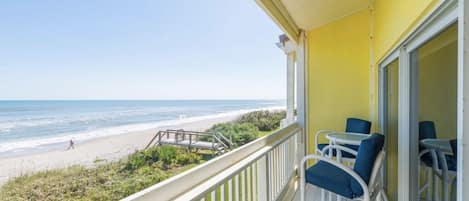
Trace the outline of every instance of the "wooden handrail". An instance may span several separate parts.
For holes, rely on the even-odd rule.
[[[169,129],[165,131],[159,131],[150,141],[145,148],[146,149],[155,144],[160,145],[166,143],[162,139],[165,135],[168,140],[172,135],[175,143],[168,143],[171,144],[178,145],[182,145],[186,146],[190,148],[193,142],[197,142],[199,137],[209,137],[209,141],[206,141],[211,143],[211,146],[206,148],[214,150],[219,154],[224,152],[224,150],[228,150],[232,148],[233,143],[221,134],[219,133],[202,132],[194,131],[186,131],[181,129],[179,130]],[[187,135],[189,138],[189,144],[185,143],[179,143],[186,141]],[[218,149],[221,145],[223,148],[222,150]],[[195,141],[192,140],[193,136],[195,136]],[[157,140],[157,142],[154,141]]]

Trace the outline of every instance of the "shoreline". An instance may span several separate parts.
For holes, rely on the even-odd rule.
[[[0,159],[16,157],[61,150],[63,150],[67,148],[71,139],[76,143],[82,144],[86,142],[108,137],[123,135],[135,132],[143,132],[152,129],[170,127],[188,123],[219,118],[236,115],[241,115],[249,112],[261,110],[267,110],[274,111],[284,108],[280,106],[273,106],[275,107],[270,107],[251,109],[244,109],[212,114],[176,119],[154,122],[140,123],[110,127],[76,133],[74,133],[41,139],[37,139],[0,143]]]
[[[262,110],[276,110],[273,108],[261,108],[253,110],[247,110],[240,112],[235,112],[224,114],[213,115],[209,118],[202,118],[183,121],[172,125],[160,126],[155,126],[154,128],[111,135],[75,142],[75,149],[65,150],[69,144],[64,143],[61,149],[57,149],[36,153],[32,153],[27,155],[4,157],[0,157],[0,186],[10,179],[19,176],[41,171],[67,167],[74,165],[92,166],[96,164],[95,161],[113,161],[122,159],[137,150],[143,149],[158,130],[175,129],[181,129],[199,131],[203,131],[216,124],[235,120],[240,116],[251,111]]]

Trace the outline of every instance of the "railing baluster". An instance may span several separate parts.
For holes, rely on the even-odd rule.
[[[240,175],[241,177],[241,199],[239,200],[243,201],[246,201],[246,175],[245,177],[246,172],[247,171],[243,170]]]
[[[274,162],[273,167],[274,165],[275,169],[273,177],[275,178],[274,187],[274,194],[273,198],[274,200],[277,199],[278,188],[279,178],[278,174],[279,172],[279,161],[278,152],[279,148],[277,146],[274,150]]]
[[[285,160],[285,144],[282,144],[281,147],[281,153],[280,151],[281,161],[280,163],[281,167],[281,173],[280,171],[281,179],[280,185],[282,188],[286,177],[285,174],[285,163],[286,165]]]
[[[257,194],[258,187],[257,184],[258,179],[257,174],[257,163],[253,163],[252,166],[252,180],[253,178],[252,185],[252,200],[257,200],[256,198],[258,197]]]
[[[211,197],[211,201],[216,201],[217,200],[216,197],[216,190],[213,190],[210,195]]]
[[[235,198],[236,201],[240,201],[240,198],[239,191],[240,193],[239,188],[239,175],[236,175],[235,177],[234,184],[235,186],[235,190],[234,194]]]
[[[218,200],[222,201],[225,201],[225,186],[223,183],[220,187],[220,199]]]
[[[273,165],[273,156],[272,152],[269,152],[268,155],[269,166],[267,167],[269,175],[268,177],[269,179],[268,187],[269,195],[269,201],[272,200],[273,200],[273,189],[274,183],[273,172],[274,174]]]
[[[257,200],[262,201],[267,201],[268,199],[268,182],[269,184],[268,178],[268,174],[267,165],[268,161],[267,159],[267,155],[262,156],[257,162],[257,166],[256,170],[257,170],[257,196]]]
[[[247,188],[247,195],[246,199],[249,201],[253,200],[252,199],[252,188],[251,190],[252,186],[251,181],[252,181],[251,166],[250,166],[246,168],[247,176],[247,186],[246,184]]]
[[[228,182],[228,201],[233,201],[233,187],[232,182],[233,184],[233,179],[230,179]]]

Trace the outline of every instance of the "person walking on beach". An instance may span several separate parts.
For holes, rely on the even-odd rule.
[[[74,142],[72,138],[69,142],[69,148],[68,146],[67,150],[74,149],[75,149]]]

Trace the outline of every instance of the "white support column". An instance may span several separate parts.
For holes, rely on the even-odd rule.
[[[295,117],[294,113],[295,107],[295,57],[294,52],[289,52],[291,53],[287,53],[287,98],[286,103],[287,109],[286,118],[287,124],[294,122]]]
[[[458,145],[457,188],[457,200],[460,201],[466,200],[469,196],[469,173],[469,54],[469,5],[466,0],[459,0],[458,4],[459,8],[458,15],[459,15],[458,22],[458,111],[457,133]]]
[[[298,146],[298,150],[297,165],[308,151],[307,148],[308,136],[307,115],[308,110],[307,105],[307,93],[308,89],[307,84],[308,84],[307,79],[308,77],[307,72],[306,42],[307,42],[305,33],[303,31],[300,36],[296,54],[296,75],[297,81],[296,79],[297,92],[296,96],[297,104],[297,121],[302,128],[303,128],[303,132],[299,136]]]
[[[287,63],[286,68],[287,73],[286,74],[287,78],[286,100],[286,119],[282,120],[282,127],[289,125],[295,121],[295,103],[296,99],[295,94],[296,96],[295,89],[295,65],[298,48],[297,44],[290,40],[288,38],[286,35],[281,35],[279,38],[279,43],[276,45],[285,52],[286,56]]]

